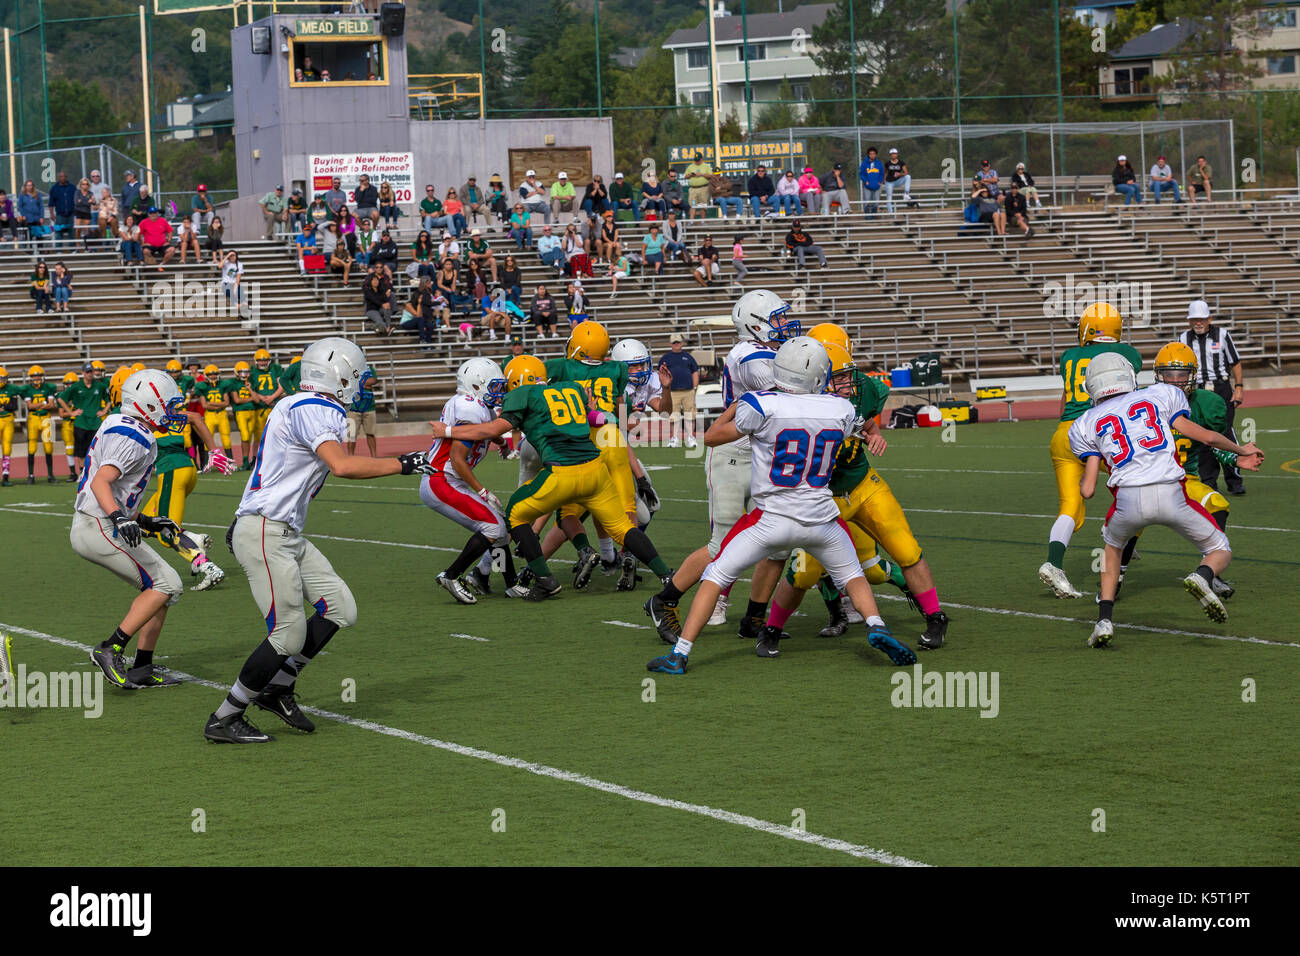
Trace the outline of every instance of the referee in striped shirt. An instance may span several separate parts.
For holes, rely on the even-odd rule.
[[[1227,329],[1212,325],[1209,304],[1203,300],[1196,300],[1190,303],[1188,317],[1190,327],[1179,339],[1193,350],[1198,361],[1198,386],[1214,391],[1226,401],[1226,422],[1225,435],[1236,441],[1234,426],[1235,408],[1242,403],[1243,395],[1243,372],[1239,354]],[[1212,488],[1216,488],[1220,465],[1209,446],[1202,446],[1199,467],[1199,479]],[[1229,494],[1245,495],[1241,472],[1234,466],[1222,466]]]

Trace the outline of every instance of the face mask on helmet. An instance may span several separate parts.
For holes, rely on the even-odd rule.
[[[483,399],[483,403],[489,407],[497,407],[501,405],[506,393],[506,379],[503,377],[499,378],[494,378],[488,381]]]
[[[768,317],[768,323],[771,329],[768,334],[769,341],[784,342],[801,335],[801,324],[799,320],[790,316],[789,311],[791,307],[788,302],[783,304]]]
[[[639,387],[645,384],[649,381],[651,374],[650,362],[647,358],[637,362],[629,363],[629,380],[634,386]]]

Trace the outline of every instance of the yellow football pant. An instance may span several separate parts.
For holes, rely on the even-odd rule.
[[[806,591],[815,588],[825,572],[822,566],[815,557],[802,549],[797,549],[792,557],[790,582],[796,589]],[[870,561],[878,556],[877,544],[864,530],[854,523],[847,523],[854,546],[857,559],[860,564]],[[881,562],[877,560],[864,570],[864,574],[871,585],[882,584],[888,579]]]
[[[154,492],[142,510],[143,515],[169,518],[182,528],[186,499],[194,490],[197,484],[197,469],[193,467],[184,467],[160,473],[156,476]],[[178,553],[191,563],[200,552],[195,549],[182,547],[174,537],[160,538],[160,542]]]
[[[272,407],[266,406],[255,409],[256,419],[256,438],[259,443],[266,427]]]
[[[1050,444],[1050,454],[1058,489],[1058,515],[1067,515],[1073,518],[1076,533],[1082,526],[1086,516],[1085,503],[1080,491],[1080,484],[1085,472],[1084,464],[1070,449],[1068,433],[1073,422],[1060,422],[1053,434]]]
[[[900,504],[883,478],[872,467],[865,478],[846,496],[835,500],[843,518],[850,526],[857,525],[888,552],[894,561],[904,569],[918,563],[922,556],[922,548],[912,532]]]
[[[27,442],[29,455],[34,455],[37,449],[38,439],[43,446],[45,454],[53,454],[53,438],[51,420],[50,415],[29,414],[27,422]]]
[[[636,514],[636,493],[635,478],[632,472],[626,440],[616,425],[611,423],[592,430],[592,438],[600,452],[600,459],[605,465],[610,475],[614,490],[626,513]],[[561,509],[561,517],[582,516],[584,509],[574,502]]]
[[[74,425],[72,419],[64,419],[61,426],[62,438],[65,448],[65,453],[71,456],[75,443]]]
[[[0,419],[0,452],[5,457],[9,457],[12,452],[12,448],[15,429],[15,422],[13,416],[7,416]]]
[[[235,411],[236,424],[241,438],[241,443],[247,455],[255,437],[257,413],[255,409]]]
[[[579,512],[586,510],[618,544],[622,545],[625,534],[634,527],[614,488],[613,480],[600,456],[576,466],[545,465],[533,480],[520,487],[509,500],[506,509],[506,517],[511,528],[527,524],[570,503],[579,504]]]
[[[215,435],[219,433],[224,450],[228,453],[231,449],[231,431],[229,417],[225,409],[217,411],[205,411],[205,423],[211,432]]]

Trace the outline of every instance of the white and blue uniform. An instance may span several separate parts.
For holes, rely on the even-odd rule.
[[[307,390],[280,401],[272,408],[254,467],[238,507],[233,542],[235,555],[247,574],[254,597],[267,624],[268,639],[280,654],[293,655],[302,649],[306,634],[304,603],[312,605],[319,614],[345,628],[355,623],[357,611],[351,591],[316,547],[301,536],[310,500],[320,491],[330,471],[315,450],[326,441],[345,443],[347,432],[345,408],[337,402]]]
[[[420,481],[420,497],[424,504],[470,531],[481,533],[495,544],[506,544],[509,534],[503,515],[468,486],[455,471],[450,460],[451,449],[459,440],[435,438],[427,455],[427,460],[437,470]],[[483,424],[494,420],[494,414],[483,402],[471,395],[456,394],[445,404],[439,418],[447,426]],[[467,451],[467,463],[472,470],[482,459],[490,443],[485,441],[463,442]]]
[[[115,506],[131,518],[137,516],[146,498],[145,491],[152,476],[157,453],[156,441],[150,427],[129,416],[115,414],[105,417],[91,443],[77,488],[70,542],[79,555],[108,569],[141,591],[155,589],[170,595],[168,605],[175,603],[183,589],[180,577],[144,540],[133,548],[120,538],[92,491],[92,484],[100,468],[114,466],[121,473],[110,485]]]
[[[750,509],[750,442],[747,436],[737,441],[709,449],[706,455],[706,467],[711,535],[708,547],[710,555],[716,555],[728,530]],[[743,341],[734,346],[726,356],[722,375],[723,403],[728,407],[746,392],[773,389],[772,364],[776,354],[775,346],[754,341]]]
[[[1091,408],[1073,422],[1068,433],[1071,451],[1080,458],[1101,457],[1111,469],[1107,482],[1115,497],[1103,529],[1104,543],[1121,548],[1134,535],[1149,525],[1160,524],[1172,528],[1199,548],[1203,555],[1216,550],[1230,550],[1227,538],[1204,508],[1187,496],[1185,490],[1186,474],[1178,459],[1173,424],[1181,416],[1191,417],[1185,393],[1180,389],[1164,383],[1110,398]]]
[[[625,401],[629,410],[629,427],[634,426],[650,407],[649,402],[662,396],[662,384],[657,373],[652,370],[646,381],[640,385],[634,385],[630,381],[625,391]]]
[[[862,574],[848,529],[841,518],[828,484],[841,442],[852,432],[857,412],[848,400],[832,394],[790,394],[772,391],[741,394],[735,417],[736,428],[751,438],[751,497],[755,507],[732,524],[702,577],[726,588],[746,570],[765,558],[785,559],[795,548],[805,549],[819,560],[839,587]]]

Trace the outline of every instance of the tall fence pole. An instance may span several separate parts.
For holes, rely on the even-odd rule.
[[[718,80],[716,45],[715,12],[714,0],[708,0],[707,9],[710,70],[714,157],[715,171],[720,174],[722,161],[720,145],[720,119],[719,115],[721,104],[720,99],[721,95]]]
[[[1229,118],[1229,139],[1230,161],[1231,171],[1230,176],[1230,180],[1232,184],[1230,196],[1235,199],[1237,188],[1237,178],[1239,174],[1235,158],[1235,121]]]
[[[150,194],[154,196],[156,187],[153,176],[151,109],[148,78],[149,70],[146,23],[146,7],[142,4],[138,6],[139,17],[141,62],[142,70],[142,93],[145,147],[145,164]]]
[[[602,78],[600,51],[599,22],[599,0],[595,0],[593,9],[595,41],[597,104],[597,117],[603,117]]]
[[[13,74],[11,56],[10,30],[6,27],[3,34],[5,69],[9,158],[10,194],[17,194],[19,189],[16,177],[16,154],[17,150],[15,134],[13,84]],[[1298,169],[1300,169],[1300,152],[1298,152]]]

